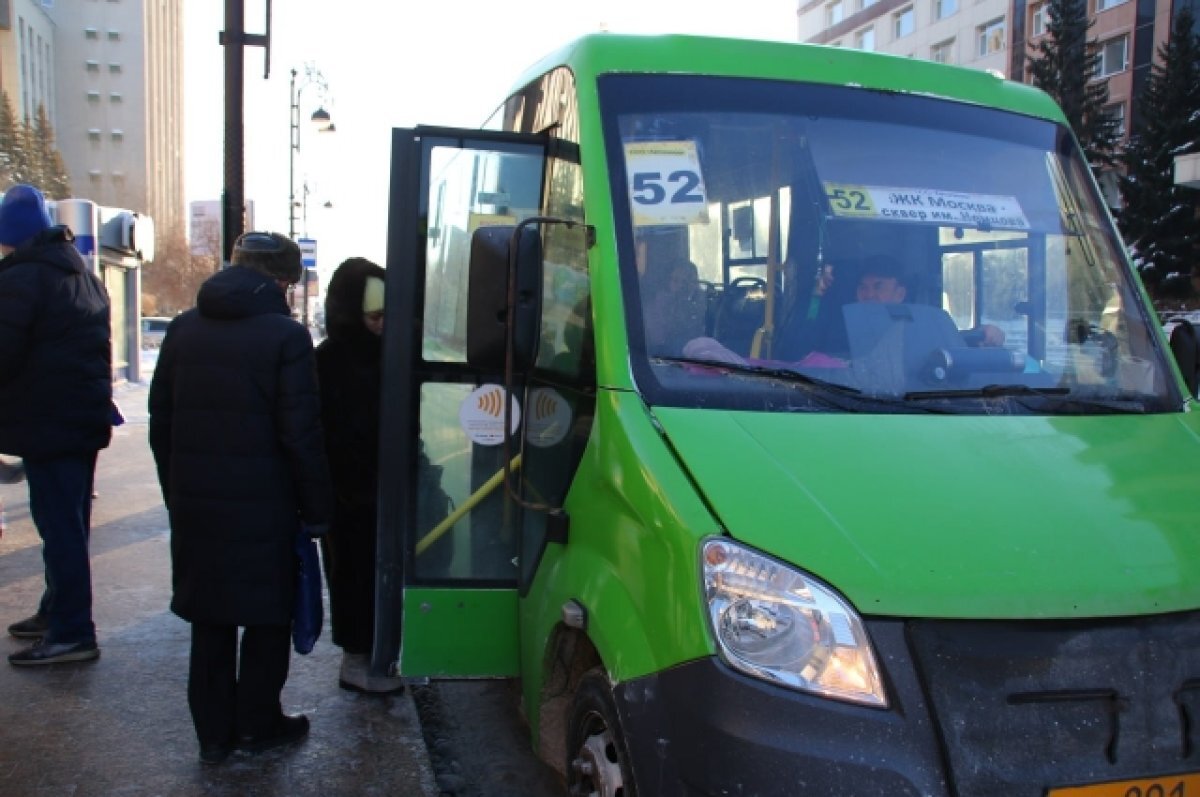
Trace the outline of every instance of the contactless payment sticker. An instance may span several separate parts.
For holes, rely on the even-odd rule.
[[[566,437],[572,422],[572,411],[566,400],[556,390],[549,388],[538,388],[531,391],[527,399],[527,415],[526,438],[531,445],[541,448],[546,448],[556,445]]]
[[[459,412],[460,426],[471,441],[479,445],[492,446],[503,443],[505,389],[501,385],[485,384],[471,392],[460,404]],[[511,430],[514,435],[520,424],[520,407],[515,398],[511,398]]]

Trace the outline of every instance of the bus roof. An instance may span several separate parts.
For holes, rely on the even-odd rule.
[[[566,65],[573,71],[577,83],[591,81],[604,73],[664,73],[748,77],[857,86],[869,89],[933,96],[1006,110],[1061,122],[1066,120],[1056,103],[1045,93],[1033,87],[1008,80],[989,72],[897,56],[822,45],[746,40],[680,35],[642,36],[597,33],[578,38],[533,65],[517,84],[516,89],[557,66]]]

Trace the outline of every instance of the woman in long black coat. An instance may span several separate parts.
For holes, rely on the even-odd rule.
[[[325,306],[327,335],[316,351],[327,450],[335,491],[334,519],[329,535],[322,541],[330,598],[333,642],[344,649],[338,684],[350,691],[389,692],[402,688],[399,678],[369,675],[369,659],[373,642],[375,581],[379,418],[384,270],[367,259],[353,257],[337,267],[327,288]]]
[[[235,243],[231,266],[206,280],[198,293],[197,306],[171,321],[149,391],[150,442],[171,524],[173,611],[193,625],[188,695],[204,762],[219,763],[235,746],[253,752],[296,740],[308,732],[306,717],[283,715],[279,697],[288,673],[295,570],[292,545],[303,524],[312,535],[328,525],[332,512],[329,475],[322,435],[312,339],[307,330],[291,318],[282,288],[299,280],[302,266],[297,245],[278,233],[247,233]]]

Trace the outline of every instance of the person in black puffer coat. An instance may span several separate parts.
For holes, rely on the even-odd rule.
[[[21,666],[96,659],[99,654],[92,615],[92,594],[88,545],[93,481],[98,451],[110,443],[113,417],[110,306],[103,283],[88,270],[66,226],[53,227],[42,194],[30,185],[10,187],[0,203],[0,359],[0,452],[24,458],[31,513],[42,541],[47,585],[37,613],[8,627],[10,635],[41,640],[31,648],[8,656],[10,663]]]
[[[344,649],[338,685],[353,691],[388,693],[403,688],[398,677],[369,674],[369,660],[374,636],[376,539],[381,370],[381,339],[383,324],[384,269],[364,258],[350,258],[337,267],[326,290],[325,317],[327,336],[316,349],[326,443],[335,490],[335,517],[329,533],[321,542],[328,577],[333,642]]]
[[[256,752],[299,739],[308,732],[308,718],[283,714],[279,697],[288,674],[295,571],[292,546],[303,524],[313,537],[325,532],[332,515],[332,494],[324,446],[312,338],[290,315],[284,292],[302,273],[299,248],[292,240],[275,233],[250,232],[236,241],[230,267],[207,279],[198,293],[197,306],[171,321],[163,341],[149,394],[150,442],[171,524],[172,611],[193,625],[188,697],[204,763],[219,763],[235,748]],[[243,627],[239,665],[237,628]]]

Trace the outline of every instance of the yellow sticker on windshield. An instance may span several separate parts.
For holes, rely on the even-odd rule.
[[[833,214],[841,217],[878,219],[891,221],[971,226],[983,229],[1004,229],[1027,230],[1030,225],[1016,197],[1010,196],[975,194],[937,190],[856,185],[826,182],[824,188]]]
[[[695,141],[642,141],[625,143],[625,151],[629,193],[634,226],[671,225],[708,222],[706,191]]]

